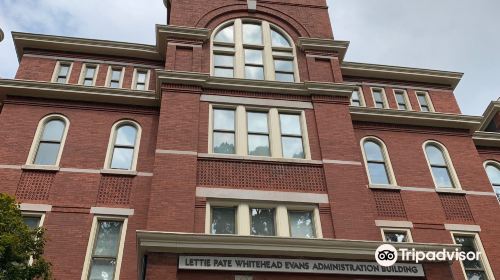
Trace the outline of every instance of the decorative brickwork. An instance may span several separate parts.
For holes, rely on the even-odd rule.
[[[16,193],[16,198],[26,200],[47,200],[49,196],[49,192],[54,180],[55,174],[54,172],[38,171],[24,171],[21,176]]]
[[[464,195],[456,194],[438,194],[447,220],[462,221],[468,221],[473,222],[474,220],[473,216],[466,198]]]
[[[253,162],[210,160],[203,159],[198,161],[198,186],[220,187],[282,191],[309,192],[315,192],[317,193],[326,192],[324,174],[322,166],[312,165],[302,165],[283,163],[275,163]]]
[[[374,198],[378,216],[382,217],[401,218],[406,219],[406,213],[402,198],[400,192],[390,191],[382,191],[378,190],[373,192]]]
[[[122,204],[122,205],[130,203],[130,195],[132,187],[132,178],[128,177],[118,176],[108,176],[106,175],[101,178],[98,192],[97,203],[110,204]]]

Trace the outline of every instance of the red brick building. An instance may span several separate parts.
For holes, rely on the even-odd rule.
[[[55,279],[456,279],[493,279],[500,276],[500,209],[496,193],[500,196],[500,101],[493,101],[483,116],[462,115],[453,93],[463,74],[450,72],[348,62],[343,59],[350,42],[334,40],[325,0],[234,0],[192,1],[167,0],[168,25],[156,25],[156,45],[148,45],[22,33],[12,33],[20,63],[15,79],[0,79],[0,161],[1,191],[16,196],[30,226],[43,226],[47,232],[46,258],[52,262]],[[427,252],[464,250],[482,252],[479,261],[465,262],[427,261],[418,264],[401,261],[387,270],[375,263],[375,249],[388,241],[397,248],[413,248]]]

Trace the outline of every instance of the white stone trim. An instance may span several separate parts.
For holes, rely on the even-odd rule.
[[[247,0],[248,11],[250,12],[254,12],[257,8],[257,0]]]
[[[414,227],[412,222],[408,221],[402,221],[384,220],[375,220],[375,225],[379,227],[394,228],[412,228]]]
[[[61,173],[62,172],[79,173],[97,174],[101,173],[100,172],[100,170],[94,169],[89,169],[71,168],[60,168]]]
[[[0,165],[0,169],[8,169],[21,170],[22,168],[22,166],[20,165]]]
[[[134,209],[122,208],[118,208],[100,207],[91,207],[90,212],[91,214],[102,215],[124,216],[130,216],[134,215]]]
[[[324,159],[321,161],[325,164],[334,164],[345,165],[349,165],[362,166],[362,163],[358,161],[354,161],[336,160]]]
[[[381,233],[383,242],[387,242],[385,239],[385,233],[388,232],[402,232],[406,233],[407,239],[407,241],[405,242],[399,242],[402,243],[413,243],[413,239],[412,235],[411,230],[410,228],[401,228],[391,227],[387,228],[381,227],[383,228],[380,228]],[[395,244],[393,243],[391,242],[391,244]]]
[[[218,188],[196,187],[196,196],[198,197],[245,200],[266,201],[282,201],[287,202],[310,203],[329,203],[328,194],[305,193],[293,192],[266,191],[252,190]]]
[[[451,231],[459,231],[470,232],[474,232],[478,233],[481,232],[481,228],[479,225],[475,225],[457,224],[445,224],[445,229]]]
[[[20,210],[23,211],[42,212],[51,212],[52,210],[52,205],[44,204],[35,204],[25,203],[21,203],[20,206]]]
[[[209,95],[205,94],[201,96],[200,100],[206,102],[212,102],[226,104],[249,105],[272,107],[294,108],[297,109],[313,109],[313,106],[311,102],[292,101],[284,100],[276,100],[256,98],[234,97],[229,96]]]
[[[170,150],[156,149],[155,153],[156,152],[158,154],[167,154],[182,155],[186,155],[197,156],[198,154],[198,152],[194,151],[190,151],[174,150]]]
[[[58,56],[53,56],[34,54],[24,54],[23,57],[29,57],[42,58],[54,60],[54,59],[63,61],[74,62],[87,62],[91,64],[118,64],[126,66],[130,66],[142,68],[156,69],[157,66],[148,65],[144,64],[131,63],[118,61],[99,59],[86,59],[88,58],[83,59],[70,57]]]

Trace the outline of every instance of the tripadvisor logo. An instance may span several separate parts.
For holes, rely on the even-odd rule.
[[[457,261],[464,262],[462,261],[475,262],[480,261],[481,252],[466,251],[462,251],[457,248],[453,251],[443,249],[439,251],[420,251],[413,248],[412,249],[404,248],[400,248],[399,251],[393,246],[389,244],[384,244],[379,246],[375,252],[375,258],[378,264],[382,266],[387,267],[394,265],[398,259],[398,254],[400,260],[404,262],[412,262],[417,263],[424,261],[428,261],[432,262],[437,261],[451,261],[449,262]]]

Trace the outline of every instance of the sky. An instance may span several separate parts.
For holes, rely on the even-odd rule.
[[[498,14],[500,7],[500,0],[327,0],[335,39],[351,41],[346,60],[350,61],[453,71],[465,73],[464,77],[455,92],[458,101],[463,113],[470,115],[481,115],[490,102],[500,97],[500,20]],[[10,32],[14,31],[121,41],[151,44],[155,44],[154,24],[166,24],[166,11],[161,0],[91,0],[79,1],[57,0],[0,0],[0,28],[4,29],[5,39],[0,44],[0,77],[13,78],[18,64]]]

